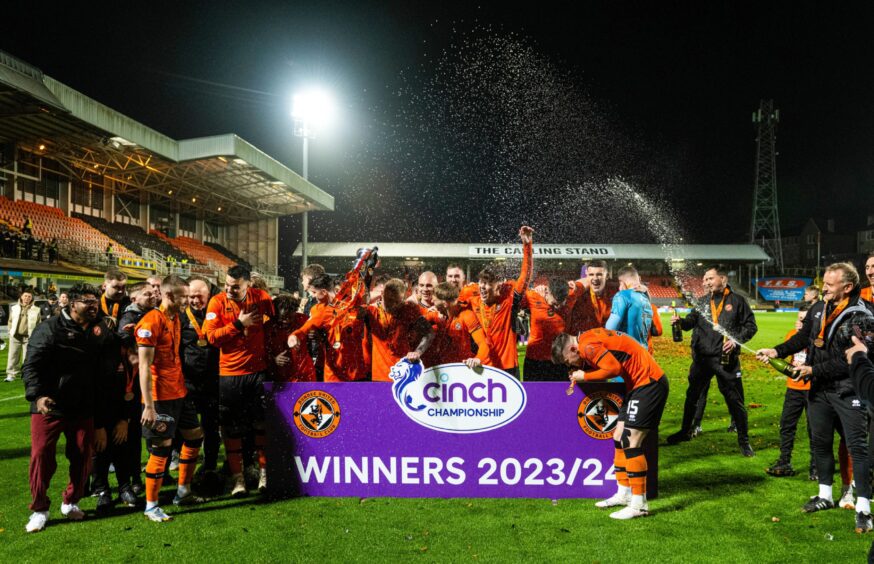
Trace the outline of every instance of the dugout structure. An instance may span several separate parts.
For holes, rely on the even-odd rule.
[[[109,266],[119,266],[133,274],[200,273],[216,279],[230,263],[247,262],[274,287],[284,285],[278,277],[279,218],[312,210],[334,210],[334,198],[250,143],[233,134],[177,140],[152,129],[43,74],[38,68],[0,51],[0,219],[14,227],[27,216],[35,222],[34,231],[38,237],[59,239],[62,269],[92,269],[97,272]],[[22,271],[40,270],[40,266],[12,265]],[[107,239],[113,243],[112,253],[106,253]]]

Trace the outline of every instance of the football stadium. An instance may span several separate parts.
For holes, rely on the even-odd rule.
[[[384,22],[368,10],[297,8],[306,24],[337,35],[288,37],[270,26],[294,20],[287,6],[269,4],[244,13],[187,13],[148,35],[179,49],[177,62],[221,58],[181,30],[235,30],[223,56],[239,81],[225,85],[223,75],[153,71],[163,53],[121,55],[118,39],[76,63],[96,75],[162,77],[121,86],[138,92],[120,111],[109,79],[105,91],[59,74],[71,61],[14,33],[0,49],[0,549],[3,561],[52,562],[68,557],[115,562],[182,558],[196,562],[375,561],[713,562],[862,561],[872,548],[872,402],[874,398],[874,217],[856,197],[853,211],[793,186],[789,215],[803,225],[798,232],[778,215],[776,127],[781,115],[770,98],[755,101],[755,188],[750,202],[730,192],[732,174],[719,169],[724,188],[670,187],[693,158],[720,167],[684,145],[673,166],[598,112],[562,86],[574,73],[543,70],[574,50],[536,43],[544,31],[486,7],[435,15],[384,7],[409,34],[425,21],[440,53],[435,61],[409,63],[404,33],[382,46]],[[241,68],[256,65],[260,54],[244,48],[243,30],[264,29],[263,45],[343,45],[384,60],[367,72],[402,76],[398,90],[372,96],[352,70],[336,83],[361,83],[359,98],[339,106],[320,89],[296,95],[288,130],[302,161],[283,153],[266,123],[251,124],[246,104],[261,112],[273,95]],[[308,151],[322,141],[326,113],[365,113],[391,132],[313,162],[331,170],[311,177]],[[137,111],[152,100],[155,112],[189,112],[191,124],[157,120],[170,134],[148,126]],[[593,19],[639,16],[619,8],[589,7]],[[162,108],[164,89],[180,85],[179,108]],[[659,23],[698,21],[687,14],[654,14]],[[135,69],[121,73],[108,65],[123,55]],[[580,123],[562,113],[565,105],[588,115]],[[377,109],[381,95],[405,110]],[[483,176],[499,157],[513,163]],[[292,57],[282,63],[297,74],[301,63]],[[837,213],[859,218],[834,227]],[[96,19],[116,27],[120,21],[104,13]],[[566,163],[585,153],[592,163]],[[130,23],[136,45],[142,24]],[[573,186],[558,168],[581,179]],[[646,189],[655,178],[669,188]],[[535,96],[547,105],[524,108]],[[243,129],[215,134],[228,123]],[[568,26],[549,15],[550,28]]]

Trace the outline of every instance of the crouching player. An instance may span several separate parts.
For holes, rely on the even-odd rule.
[[[658,428],[669,392],[668,382],[664,372],[641,344],[626,335],[605,329],[598,328],[582,333],[578,339],[565,333],[559,334],[553,342],[552,351],[553,362],[576,368],[569,377],[574,382],[601,381],[620,376],[624,379],[627,393],[619,414],[619,420],[613,436],[615,449],[614,464],[618,487],[617,493],[595,505],[602,508],[627,506],[611,514],[611,518],[624,520],[649,515],[646,497],[647,465],[642,444],[649,431]]]
[[[143,404],[142,418],[143,436],[148,442],[150,455],[146,467],[146,501],[145,516],[156,523],[172,520],[158,505],[158,497],[171,449],[172,440],[178,428],[183,438],[183,445],[181,449],[177,493],[172,503],[178,505],[185,505],[201,501],[191,493],[190,485],[203,437],[194,404],[186,400],[187,393],[179,354],[181,334],[180,314],[187,304],[188,283],[172,274],[163,280],[161,286],[161,307],[148,312],[137,325],[135,332],[138,347],[140,384]]]

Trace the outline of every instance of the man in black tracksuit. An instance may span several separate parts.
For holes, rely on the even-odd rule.
[[[736,425],[741,453],[749,457],[755,454],[749,443],[747,411],[745,407],[738,343],[745,343],[757,333],[757,326],[752,311],[744,298],[732,292],[727,283],[727,272],[721,267],[711,267],[704,274],[703,282],[710,295],[704,299],[709,301],[682,319],[676,316],[671,322],[679,324],[684,331],[692,330],[692,363],[689,372],[682,426],[680,431],[668,437],[668,444],[674,444],[689,440],[692,431],[697,402],[709,384],[712,377],[716,376],[719,389],[725,399],[729,411]],[[710,323],[711,319],[731,337],[726,337]]]
[[[219,350],[208,344],[202,328],[206,313],[206,307],[211,296],[211,287],[207,280],[197,276],[189,278],[189,306],[181,316],[181,352],[182,368],[188,393],[186,399],[194,403],[197,412],[200,416],[204,439],[203,449],[204,459],[201,469],[205,471],[216,471],[220,440],[218,420],[219,378]]]
[[[853,336],[853,346],[846,350],[846,357],[850,367],[850,373],[853,385],[860,397],[868,403],[869,415],[869,441],[874,439],[873,429],[874,423],[872,406],[874,406],[874,365],[870,357],[874,350],[868,348],[867,344]],[[868,557],[868,562],[874,562],[874,544],[873,542]],[[872,448],[869,442],[869,453]]]
[[[835,337],[841,326],[853,315],[868,311],[864,301],[859,298],[860,288],[858,271],[849,263],[837,263],[828,267],[823,277],[824,299],[811,307],[798,333],[773,349],[761,349],[756,355],[766,363],[769,358],[784,357],[807,348],[807,364],[796,371],[800,376],[811,379],[811,386],[808,398],[808,412],[811,429],[813,454],[819,478],[819,494],[811,498],[802,508],[806,513],[833,508],[832,487],[835,464],[833,444],[837,421],[842,426],[846,443],[851,456],[857,489],[856,512],[856,532],[868,532],[873,528],[870,508],[871,486],[869,478],[870,462],[868,458],[868,415],[865,406],[853,385],[844,351]]]

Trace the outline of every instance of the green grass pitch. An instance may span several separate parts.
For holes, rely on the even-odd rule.
[[[34,536],[23,533],[28,511],[29,414],[21,383],[0,383],[0,561],[52,562],[70,558],[79,561],[327,561],[331,562],[409,560],[434,561],[687,562],[862,562],[874,537],[854,534],[852,512],[837,509],[810,515],[801,514],[800,507],[817,489],[804,474],[775,480],[762,470],[777,457],[778,425],[785,385],[778,373],[745,357],[744,363],[747,403],[761,406],[749,409],[751,439],[758,456],[748,460],[739,455],[735,435],[726,432],[729,416],[715,383],[711,391],[702,436],[689,443],[660,449],[660,497],[650,504],[652,516],[628,522],[614,522],[590,500],[563,500],[554,505],[550,500],[302,498],[264,504],[255,496],[241,500],[225,499],[182,510],[167,506],[177,520],[164,524],[147,523],[138,510],[121,510],[113,517],[98,519],[93,515],[94,497],[81,502],[89,517],[82,523],[65,522],[59,515],[60,492],[65,483],[66,462],[62,455],[51,491],[53,506],[48,529]],[[674,344],[668,335],[657,340],[657,358],[671,379],[671,393],[661,429],[662,438],[678,429],[686,385],[689,333],[681,347]],[[795,314],[758,314],[759,333],[751,346],[772,346],[790,329]],[[793,460],[803,470],[810,459],[805,434],[801,428]],[[0,353],[0,366],[5,367],[5,353]]]

